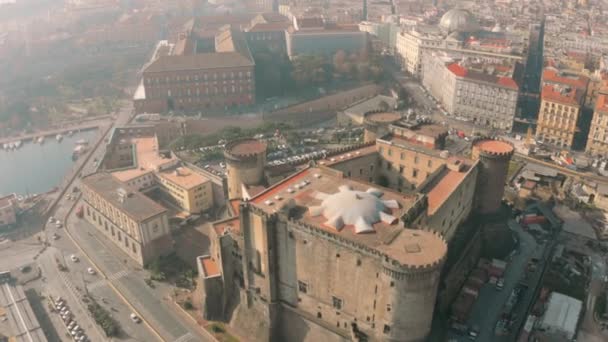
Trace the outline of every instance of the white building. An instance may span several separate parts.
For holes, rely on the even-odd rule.
[[[467,63],[463,61],[456,61],[444,55],[428,53],[423,59],[422,76],[422,84],[436,100],[440,102],[446,111],[453,115],[469,119],[475,123],[507,131],[511,130],[516,112],[519,87],[513,78],[513,73],[518,64],[507,66],[487,63],[479,64]]]
[[[563,339],[572,340],[576,333],[578,323],[582,309],[582,302],[576,299],[557,292],[552,292],[549,297],[548,305],[544,315],[539,326],[539,330],[544,330],[544,335],[555,340],[561,340]]]

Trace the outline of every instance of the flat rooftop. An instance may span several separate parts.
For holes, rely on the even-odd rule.
[[[410,209],[417,199],[417,195],[403,194],[361,181],[343,178],[341,173],[324,167],[314,167],[305,169],[277,184],[250,200],[250,204],[270,213],[278,211],[290,200],[295,200],[297,212],[295,219],[301,223],[313,226],[326,232],[353,242],[387,255],[405,266],[423,266],[437,263],[446,255],[447,246],[444,240],[433,232],[406,229],[399,219]]]
[[[394,122],[400,119],[401,119],[401,114],[394,112],[377,112],[375,113],[370,113],[365,116],[365,119],[371,121],[371,122],[384,123],[389,123]]]
[[[215,277],[219,275],[220,275],[219,267],[218,266],[216,261],[206,254],[205,256],[198,257],[199,262],[201,263],[202,269],[204,273],[202,276],[205,278]]]
[[[167,211],[164,207],[149,198],[138,191],[133,191],[125,184],[117,180],[111,175],[107,173],[97,173],[83,178],[82,182],[114,206],[136,221],[139,222],[163,213]],[[121,201],[119,192],[127,193]]]
[[[330,156],[324,159],[319,160],[317,164],[328,166],[332,166],[337,165],[343,162],[345,162],[359,158],[368,156],[368,155],[377,153],[376,146],[374,145],[370,145],[350,151],[345,152],[340,154]]]
[[[509,143],[503,141],[495,140],[483,140],[473,144],[482,151],[495,154],[503,154],[510,153],[514,151],[514,147]]]
[[[132,144],[135,146],[134,151],[135,155],[134,157],[135,165],[133,168],[112,172],[112,175],[122,182],[128,182],[143,175],[154,171],[158,168],[162,168],[178,161],[173,157],[165,157],[159,154],[159,148],[157,138],[153,136],[143,137],[131,138],[129,142],[123,142]]]
[[[196,172],[188,167],[184,166],[168,170],[165,170],[157,173],[158,176],[175,184],[184,189],[188,190],[202,185],[210,181],[210,179]]]
[[[260,153],[266,150],[267,147],[265,143],[255,139],[246,139],[242,140],[236,141],[226,146],[226,151],[234,155],[240,156],[244,156],[252,154]]]

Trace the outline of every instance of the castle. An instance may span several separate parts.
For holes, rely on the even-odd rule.
[[[505,142],[487,139],[474,140],[470,158],[445,149],[447,132],[444,127],[433,123],[406,119],[395,113],[374,113],[364,116],[365,145],[312,162],[290,176],[270,186],[264,176],[266,145],[253,139],[238,140],[227,145],[225,153],[228,171],[227,189],[232,217],[213,223],[210,254],[200,257],[198,262],[202,283],[204,314],[207,319],[230,320],[236,329],[258,340],[277,341],[330,341],[355,340],[421,341],[428,337],[435,308],[441,310],[452,296],[464,263],[459,256],[448,271],[444,269],[452,242],[458,240],[462,225],[473,213],[490,214],[498,210],[501,202],[506,174],[513,147]],[[469,253],[476,249],[466,246]]]

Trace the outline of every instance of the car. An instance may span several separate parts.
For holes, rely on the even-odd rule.
[[[63,226],[63,224],[58,220],[55,225],[56,225],[56,228],[62,228]]]
[[[74,262],[78,262],[79,260],[79,259],[76,255],[72,254],[70,257],[70,259]]]
[[[88,267],[87,269],[87,273],[89,273],[91,275],[95,275],[96,273],[96,272],[92,267]]]
[[[141,320],[135,313],[131,313],[130,316],[131,320],[136,323],[140,323],[141,321]]]
[[[21,267],[20,270],[22,273],[27,273],[31,271],[32,267],[28,265]]]
[[[500,291],[501,290],[504,288],[504,278],[500,278],[496,283],[496,289]]]
[[[49,217],[48,223],[49,222],[50,223],[54,223],[55,219],[53,216]]]
[[[55,240],[59,239],[59,235],[55,233],[53,233],[52,238],[54,240]]]

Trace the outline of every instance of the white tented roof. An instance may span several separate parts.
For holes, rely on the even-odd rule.
[[[557,292],[552,292],[549,298],[548,306],[541,323],[544,328],[548,330],[562,332],[570,339],[574,337],[577,325],[582,308],[582,302],[576,299]]]
[[[321,192],[315,193],[315,198],[322,200],[321,205],[308,208],[311,216],[316,216],[323,215],[327,220],[325,224],[339,231],[346,225],[353,225],[356,233],[361,233],[374,232],[373,224],[383,221],[388,224],[393,224],[398,219],[387,213],[392,209],[400,207],[396,201],[384,201],[380,198],[383,194],[380,190],[373,188],[363,191],[352,190],[349,186],[339,186],[339,192],[332,194],[328,194]]]

